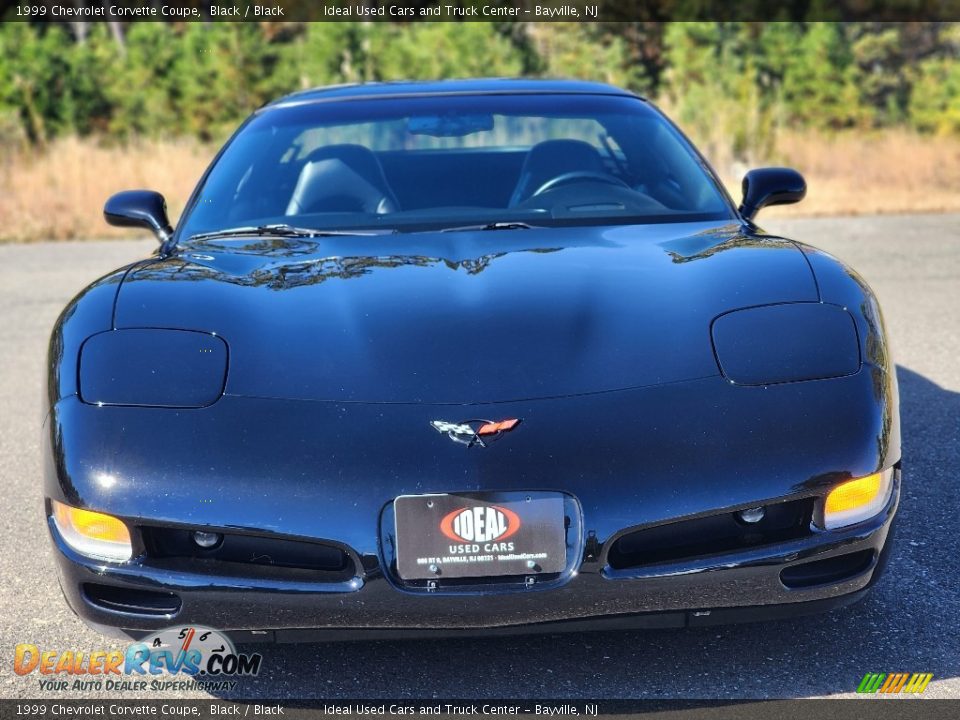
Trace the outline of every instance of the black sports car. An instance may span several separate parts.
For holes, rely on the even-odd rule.
[[[479,80],[332,87],[296,93],[263,107],[242,125],[202,177],[175,230],[169,226],[162,196],[149,190],[119,193],[105,204],[108,223],[151,228],[161,242],[157,253],[95,281],[70,303],[55,326],[50,346],[45,501],[63,592],[75,612],[91,625],[137,633],[189,622],[280,642],[348,636],[577,629],[588,625],[678,627],[820,611],[862,598],[881,573],[899,497],[900,451],[897,386],[879,309],[871,291],[854,271],[820,250],[759,230],[753,218],[764,205],[796,202],[805,195],[805,181],[792,169],[768,168],[748,172],[739,209],[701,156],[661,113],[641,97],[606,85],[565,81]]]

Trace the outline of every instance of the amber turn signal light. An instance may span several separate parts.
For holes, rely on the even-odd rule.
[[[824,525],[828,530],[856,523],[874,516],[882,510],[888,499],[891,492],[893,468],[842,483],[833,488],[826,497],[824,504]]]
[[[54,500],[52,504],[54,522],[67,545],[80,554],[95,558],[113,561],[126,561],[132,557],[132,547],[129,530],[121,520],[106,514],[72,507]]]

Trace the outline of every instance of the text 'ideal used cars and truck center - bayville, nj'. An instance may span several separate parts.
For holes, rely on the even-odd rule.
[[[329,19],[375,19],[379,18],[468,20],[476,18],[528,20],[598,18],[599,6],[537,5],[527,8],[509,5],[485,4],[478,6],[466,6],[443,4],[414,7],[401,4],[367,5],[358,3],[342,5],[321,5],[316,9]],[[130,6],[111,3],[106,4],[76,5],[53,3],[35,4],[26,3],[16,6],[15,14],[18,18],[49,19],[72,21],[91,20],[111,20],[128,21],[157,19],[184,20],[202,19],[203,15],[199,7],[163,3]],[[212,19],[227,20],[258,19],[282,20],[287,18],[287,8],[280,5],[251,3],[233,4],[211,4],[204,10]]]

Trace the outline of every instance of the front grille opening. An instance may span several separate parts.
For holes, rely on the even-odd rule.
[[[781,571],[780,576],[781,580],[785,586],[792,589],[809,587],[827,584],[834,584],[861,574],[870,568],[874,559],[874,552],[871,548],[860,551],[841,555],[822,560],[805,563],[788,567]]]
[[[674,522],[625,534],[613,543],[607,557],[607,564],[614,569],[626,569],[661,563],[730,552],[783,542],[809,535],[814,503],[813,498],[799,500],[765,506],[765,516],[757,523],[745,523],[737,518],[736,513],[725,513],[694,519]]]
[[[324,581],[340,581],[353,577],[355,569],[353,561],[345,551],[329,544],[238,534],[225,533],[220,543],[211,548],[202,548],[194,542],[192,530],[155,527],[141,527],[147,556],[152,564],[166,567],[199,571],[282,577],[286,574],[306,579],[310,577]]]
[[[88,602],[104,610],[151,616],[165,616],[177,614],[181,607],[181,600],[177,595],[167,592],[136,589],[94,584],[84,584],[81,589]]]

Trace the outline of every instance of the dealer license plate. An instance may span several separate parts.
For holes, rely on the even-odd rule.
[[[564,570],[566,563],[566,539],[564,499],[560,493],[505,492],[501,493],[470,493],[400,496],[394,502],[398,574],[403,580],[462,578],[557,573]]]

